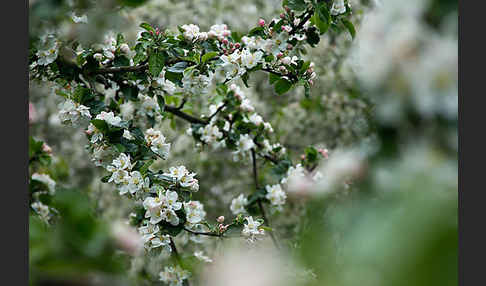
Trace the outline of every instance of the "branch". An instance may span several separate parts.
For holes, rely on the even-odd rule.
[[[177,107],[166,105],[164,110],[175,115],[191,123],[196,123],[206,125],[208,122],[192,116],[188,114],[183,112]]]
[[[257,170],[256,163],[255,152],[253,148],[252,147],[251,151],[253,167],[253,175],[256,189],[258,190]],[[270,225],[269,221],[266,216],[264,208],[262,202],[263,201],[259,198],[257,201],[258,205],[259,208],[265,223],[269,228],[270,226]],[[272,232],[270,232],[270,236],[276,248],[279,249],[279,246],[275,237]]]
[[[314,9],[310,9],[307,13],[308,13],[300,22],[297,26],[292,28],[292,31],[288,34],[291,35],[295,34],[296,31],[301,29],[304,25],[312,16],[314,12]]]
[[[146,69],[148,66],[148,64],[142,64],[144,65],[136,66],[125,66],[115,67],[105,68],[101,68],[97,70],[92,72],[92,73],[97,74],[116,73],[119,72],[130,72],[142,70]]]
[[[225,107],[227,102],[226,102],[218,108],[213,114],[209,116],[208,121],[208,122],[211,121],[212,118],[216,115]]]
[[[192,234],[199,235],[211,236],[216,237],[224,237],[222,236],[224,235],[215,233],[207,232],[203,232],[193,231],[189,229],[185,228],[184,229],[184,230]]]

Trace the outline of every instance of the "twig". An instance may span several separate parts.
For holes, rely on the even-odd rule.
[[[175,107],[167,105],[165,107],[165,111],[166,111],[175,115],[192,123],[196,123],[206,125],[208,122],[192,116],[179,110],[178,107]]]
[[[144,65],[134,66],[125,66],[115,67],[105,68],[101,68],[95,71],[92,72],[95,74],[104,74],[109,73],[126,72],[130,72],[142,70],[146,69],[148,66],[148,64],[142,64]]]
[[[216,237],[224,237],[222,236],[224,235],[215,233],[207,232],[200,232],[189,230],[191,229],[184,228],[184,230],[192,234],[199,235],[211,236]]]
[[[256,189],[258,190],[257,170],[256,163],[255,152],[253,148],[252,147],[251,151],[253,167],[253,175]],[[270,228],[270,224],[265,212],[261,199],[258,199],[257,202],[265,224]],[[279,249],[279,246],[275,237],[272,231],[269,232],[269,233],[272,240],[276,248]]]

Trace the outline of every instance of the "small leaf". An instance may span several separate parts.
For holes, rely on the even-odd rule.
[[[343,18],[341,20],[342,22],[345,26],[351,35],[353,39],[355,38],[356,32],[354,25],[348,20]]]
[[[202,63],[206,63],[209,60],[219,55],[218,52],[209,52],[205,54],[202,57]]]
[[[188,62],[179,62],[168,68],[167,67],[167,71],[174,73],[183,73],[188,64],[186,63]]]
[[[104,120],[98,119],[94,119],[90,121],[97,129],[104,133],[108,131],[109,130],[109,126],[108,125]]]
[[[283,3],[284,7],[285,5],[287,6],[292,10],[297,11],[301,11],[305,10],[307,5],[306,4],[304,0],[285,0]]]
[[[272,73],[269,73],[269,82],[270,84],[274,84],[276,82],[280,79],[280,76],[276,75]]]
[[[140,26],[142,28],[150,32],[150,31],[155,32],[154,28],[149,24],[144,22],[145,23],[141,23]]]
[[[160,112],[163,113],[165,109],[165,101],[163,96],[159,94],[156,95],[157,99],[157,102],[160,108]]]
[[[275,92],[280,95],[284,94],[285,93],[290,90],[291,86],[292,88],[292,83],[289,81],[285,79],[280,79],[276,82],[275,87]]]
[[[162,70],[164,66],[165,62],[165,57],[163,53],[161,52],[155,52],[149,55],[149,71],[152,76],[157,77],[158,77]]]

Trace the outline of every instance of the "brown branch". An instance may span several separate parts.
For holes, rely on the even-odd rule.
[[[175,115],[191,123],[194,123],[206,125],[208,122],[195,117],[183,112],[177,107],[166,105],[164,110]]]
[[[222,236],[224,235],[215,233],[207,232],[203,232],[193,231],[189,229],[185,228],[184,229],[184,230],[192,234],[199,235],[211,236],[216,237],[224,237]]]
[[[143,70],[147,68],[148,66],[148,64],[142,64],[144,65],[134,66],[125,66],[115,67],[105,68],[101,68],[97,70],[92,72],[92,73],[97,74],[116,73],[121,72],[130,72]]]
[[[253,170],[253,175],[256,189],[257,191],[259,187],[258,185],[257,174],[257,170],[255,154],[255,151],[252,147],[251,151]],[[265,224],[270,228],[270,224],[268,219],[266,216],[264,208],[262,202],[263,201],[259,198],[257,202],[259,208]],[[271,230],[270,235],[270,236],[276,248],[279,249],[279,246],[275,237],[272,231]]]

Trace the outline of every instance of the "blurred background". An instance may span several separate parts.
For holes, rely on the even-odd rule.
[[[209,237],[195,243],[182,233],[176,238],[182,252],[202,249],[213,256],[214,263],[196,265],[190,285],[457,285],[457,229],[458,159],[457,118],[458,94],[457,1],[349,0],[354,11],[351,20],[358,31],[355,40],[347,33],[330,32],[325,34],[316,48],[309,48],[305,57],[315,63],[316,79],[309,99],[300,88],[278,97],[263,73],[252,77],[245,92],[264,119],[272,124],[279,142],[288,149],[295,163],[308,145],[329,150],[329,158],[320,166],[327,183],[316,185],[307,195],[290,195],[284,210],[270,215],[283,249],[277,253],[264,243],[246,252],[235,242],[217,243]],[[50,84],[30,81],[29,131],[31,136],[48,144],[52,149],[52,164],[43,169],[58,183],[53,203],[63,219],[49,227],[32,214],[29,223],[29,278],[32,285],[164,285],[156,280],[167,257],[130,256],[120,249],[123,233],[113,231],[113,223],[128,219],[132,203],[100,180],[105,174],[91,162],[85,149],[87,139],[82,129],[60,125],[57,105],[63,101]],[[178,25],[194,23],[207,31],[212,24],[225,23],[233,31],[243,34],[256,25],[260,17],[268,21],[282,13],[280,0],[172,0],[124,0],[88,1],[38,0],[29,2],[30,47],[35,47],[46,32],[54,32],[64,41],[79,40],[84,46],[103,41],[105,36],[115,32],[122,32],[129,43],[134,44],[142,21],[175,31]],[[230,152],[205,150],[198,152],[191,137],[184,134],[188,124],[177,120],[173,123],[166,121],[158,127],[172,144],[169,160],[155,163],[155,169],[181,164],[198,173],[200,189],[195,198],[204,203],[208,220],[222,215],[232,217],[229,206],[234,197],[252,188],[251,166],[242,166],[242,162],[233,162]],[[204,98],[195,98],[193,105],[208,109]],[[271,184],[270,168],[263,166],[262,173]]]

